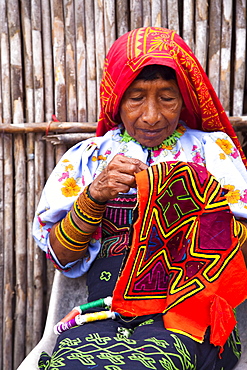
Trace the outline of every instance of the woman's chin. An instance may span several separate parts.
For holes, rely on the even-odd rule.
[[[140,140],[139,143],[144,146],[149,147],[154,147],[159,146],[162,142],[164,140],[158,140],[151,139],[147,140]]]

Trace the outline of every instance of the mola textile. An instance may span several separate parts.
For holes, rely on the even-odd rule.
[[[167,162],[150,167],[136,175],[138,194],[138,216],[133,227],[132,241],[128,257],[125,266],[114,290],[112,310],[126,316],[137,316],[158,313],[163,313],[164,327],[176,332],[185,333],[196,340],[202,342],[207,328],[211,329],[211,343],[222,347],[236,324],[233,308],[240,304],[247,296],[247,276],[243,256],[239,246],[237,234],[236,222],[230,210],[225,196],[226,190],[222,189],[219,182],[202,166],[193,163],[175,162]]]

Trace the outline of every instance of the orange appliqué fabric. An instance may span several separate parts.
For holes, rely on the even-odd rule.
[[[247,298],[247,272],[242,254],[239,247],[236,222],[225,197],[226,190],[222,189],[218,181],[203,167],[197,164],[180,162],[166,162],[150,167],[136,175],[138,191],[138,216],[133,226],[132,241],[129,254],[124,268],[114,290],[112,310],[126,316],[137,316],[158,313],[164,313],[164,324],[165,328],[185,333],[198,341],[202,341],[206,330],[210,325],[211,331],[211,342],[216,345],[223,346],[234,327],[236,323],[232,309]]]
[[[176,71],[177,80],[183,99],[185,106],[180,117],[190,128],[205,131],[222,131],[227,133],[232,139],[240,152],[245,165],[247,163],[239,142],[235,133],[223,108],[208,78],[196,57],[180,36],[173,31],[164,28],[152,27],[146,27],[133,30],[117,39],[109,51],[106,58],[100,90],[101,109],[97,131],[97,136],[101,136],[109,130],[121,123],[119,115],[119,105],[123,95],[126,90],[140,72],[143,67],[152,64],[156,64],[165,65],[172,68]]]

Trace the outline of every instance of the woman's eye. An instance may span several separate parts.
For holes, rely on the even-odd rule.
[[[173,101],[174,99],[175,98],[167,97],[161,97],[161,100],[167,102]]]
[[[140,97],[131,97],[130,99],[133,101],[140,101],[144,98],[142,96]]]

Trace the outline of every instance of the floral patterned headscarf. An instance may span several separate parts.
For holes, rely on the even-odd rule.
[[[240,152],[245,165],[247,163],[239,142],[236,135],[222,106],[208,78],[199,62],[191,50],[179,35],[173,31],[164,28],[152,27],[146,27],[133,30],[125,34],[115,41],[106,57],[103,75],[100,90],[101,109],[97,131],[97,136],[100,136],[116,126],[120,123],[119,110],[120,101],[125,91],[145,66],[153,64],[158,64],[168,66],[174,69],[176,73],[178,85],[186,108],[182,110],[180,119],[184,121],[189,128],[205,131],[221,131],[225,132],[230,136]]]

